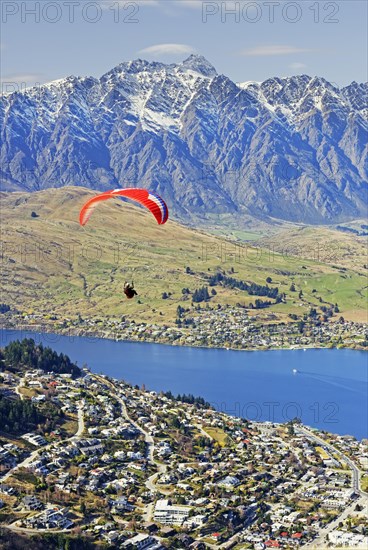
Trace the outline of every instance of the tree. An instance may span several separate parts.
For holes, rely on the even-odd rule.
[[[198,303],[203,301],[207,301],[211,298],[210,297],[208,290],[208,287],[200,287],[202,288],[196,290],[193,292],[193,296],[192,298],[193,302]]]
[[[266,280],[266,282],[270,284],[271,282],[272,284],[272,278],[271,277],[267,277]]]
[[[255,308],[258,309],[266,308],[270,306],[271,304],[271,302],[269,301],[264,301],[260,299],[256,299],[255,302]]]
[[[185,309],[181,306],[179,305],[177,308],[177,318],[180,319],[182,315],[185,311]]]
[[[294,282],[290,285],[290,291],[295,292],[296,290]]]
[[[80,369],[63,353],[58,354],[49,347],[43,347],[42,343],[36,345],[33,339],[27,339],[19,340],[9,343],[4,349],[4,359],[5,363],[11,366],[23,366],[42,370],[46,372],[52,371],[59,374],[72,374],[73,379],[81,375]]]
[[[315,308],[311,308],[309,314],[308,314],[310,318],[314,318],[313,319],[317,317],[317,310]]]

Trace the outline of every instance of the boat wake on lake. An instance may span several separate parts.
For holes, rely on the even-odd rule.
[[[359,388],[355,388],[346,384],[339,382],[338,380],[345,381],[349,380],[343,377],[327,375],[319,374],[321,373],[303,371],[298,369],[297,374],[306,376],[320,382],[325,383],[337,387],[356,393],[363,395],[367,395],[365,391]],[[358,379],[357,382],[361,382]]]

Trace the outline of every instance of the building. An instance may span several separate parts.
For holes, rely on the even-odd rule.
[[[40,510],[43,508],[43,504],[34,496],[25,496],[22,501],[22,502],[24,506],[27,510]]]
[[[218,485],[225,487],[232,488],[237,487],[240,483],[239,479],[234,476],[228,476],[218,482]]]
[[[116,500],[112,501],[113,507],[116,512],[121,512],[130,511],[134,510],[134,505],[130,504],[125,497],[118,497]]]
[[[188,517],[191,509],[187,506],[171,505],[170,500],[162,499],[157,501],[155,508],[154,515],[154,520],[162,524],[167,525],[181,525]]]
[[[161,544],[154,538],[152,536],[144,534],[139,534],[134,537],[127,540],[123,543],[123,547],[127,547],[131,546],[135,549],[140,550],[158,550],[162,548]]]
[[[368,546],[368,537],[363,535],[352,533],[338,531],[334,530],[328,534],[328,538],[331,543],[337,546],[345,546],[367,548]]]

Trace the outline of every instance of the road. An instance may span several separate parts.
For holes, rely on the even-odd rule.
[[[304,435],[313,440],[320,445],[326,447],[333,453],[339,456],[349,466],[352,471],[352,487],[354,491],[361,495],[365,495],[364,494],[361,489],[361,477],[362,473],[349,457],[348,457],[329,443],[328,443],[322,438],[314,434],[304,427],[299,427],[298,425],[298,430],[302,432]]]
[[[38,448],[34,451],[25,459],[10,470],[0,478],[0,483],[5,483],[14,473],[16,471],[21,468],[27,468],[37,457],[40,452],[44,452],[49,450],[50,448],[64,444],[67,442],[80,437],[84,430],[84,418],[82,406],[80,402],[78,404],[78,428],[76,433],[72,436],[68,438],[61,441],[51,443],[47,445]]]
[[[19,382],[15,389],[15,393],[20,397],[20,400],[23,400],[24,398],[23,394],[20,392],[20,388],[23,386],[24,378],[20,378],[19,381]]]
[[[336,519],[331,522],[325,527],[320,530],[318,536],[314,541],[302,547],[309,550],[316,549],[325,549],[327,545],[326,542],[326,538],[329,533],[338,527],[339,523],[345,521],[349,515],[352,515],[357,505],[359,504],[364,507],[362,508],[367,510],[367,498],[365,495],[360,497],[360,499],[353,501]]]
[[[159,462],[154,459],[154,454],[155,446],[153,437],[136,423],[129,415],[127,411],[126,405],[123,399],[119,397],[119,401],[121,402],[124,416],[132,425],[144,435],[146,446],[147,444],[147,458],[150,464],[154,465],[158,471],[150,476],[145,483],[147,489],[153,493],[160,492],[155,483],[156,479],[167,472],[167,466]]]
[[[27,458],[10,470],[0,478],[0,482],[3,484],[4,483],[13,475],[15,471],[21,468],[27,468],[31,462],[33,462],[36,458],[41,449],[34,450]],[[51,443],[50,445],[43,447],[42,446],[42,450],[46,450],[51,447]]]
[[[358,503],[364,508],[362,509],[367,509],[368,499],[366,494],[361,489],[361,475],[362,473],[358,468],[351,460],[351,459],[322,438],[309,431],[308,429],[298,426],[298,430],[304,434],[305,436],[330,450],[330,452],[339,456],[349,466],[352,471],[352,487],[355,492],[360,495],[359,499],[354,501],[350,504],[345,509],[339,516],[325,527],[319,531],[318,537],[312,542],[305,546],[306,549],[322,549],[326,548],[326,538],[329,533],[338,527],[339,523],[344,521],[347,517],[353,513]]]
[[[78,406],[78,429],[74,437],[78,437],[77,438],[81,437],[85,429],[84,417],[82,404],[79,401]]]
[[[147,458],[150,463],[156,464],[154,457],[154,441],[153,437],[140,426],[129,416],[125,402],[126,401],[114,392],[113,396],[120,403],[123,417],[130,423],[139,431],[144,435],[145,441],[147,445]],[[95,378],[101,383],[105,385],[108,385],[115,391],[116,389],[112,383],[98,375],[94,374],[92,376]]]
[[[198,424],[194,424],[194,425],[199,431],[203,436],[212,441],[214,441],[215,440],[213,436],[212,436],[207,432],[204,430],[202,426]]]
[[[4,526],[7,529],[11,529],[12,531],[33,535],[36,533],[46,533],[50,534],[59,533],[69,533],[70,535],[70,529],[52,529],[30,528],[20,527],[15,523]]]
[[[122,412],[123,417],[130,423],[144,436],[145,442],[147,446],[147,460],[154,465],[159,466],[159,465],[154,459],[154,441],[153,437],[138,424],[129,416],[125,402],[125,400],[115,393],[113,396],[117,399],[121,406]],[[107,380],[97,375],[93,375],[100,383],[107,384],[115,390],[115,387]]]
[[[124,399],[115,393],[112,395],[117,399],[121,406],[122,414],[126,421],[132,424],[144,437],[145,442],[147,446],[147,459],[149,463],[155,467],[157,471],[148,478],[145,483],[146,488],[152,493],[159,493],[160,491],[157,487],[155,482],[158,477],[167,472],[167,466],[158,462],[154,459],[154,453],[155,447],[154,438],[130,417]],[[147,522],[151,521],[152,519],[154,508],[154,502],[146,504],[143,516]],[[115,392],[116,388],[109,381],[95,374],[91,375],[96,378],[99,382],[105,385],[109,385]]]

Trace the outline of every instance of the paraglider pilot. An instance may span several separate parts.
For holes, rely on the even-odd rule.
[[[124,293],[128,299],[130,299],[134,298],[135,295],[138,295],[134,288],[134,283],[132,282],[131,284],[127,282],[125,282],[124,285]]]

